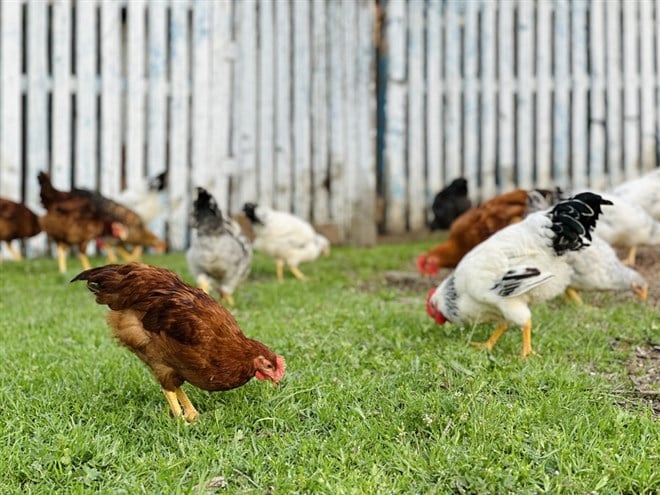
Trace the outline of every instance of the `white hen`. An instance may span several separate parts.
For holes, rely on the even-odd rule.
[[[588,291],[614,291],[631,290],[642,300],[646,300],[648,295],[648,283],[640,273],[633,269],[624,265],[619,259],[613,248],[604,240],[593,233],[590,245],[579,251],[571,251],[566,254],[567,261],[573,269],[567,294],[572,299],[581,304],[581,299],[574,289]]]
[[[642,208],[656,220],[660,220],[660,167],[641,177],[627,181],[615,187],[610,190],[611,194],[621,198]]]
[[[329,256],[330,250],[330,244],[327,238],[317,233],[309,223],[287,212],[277,211],[265,206],[261,206],[247,202],[242,209],[251,223],[255,234],[254,248],[261,251],[275,259],[277,277],[279,281],[283,281],[283,272],[285,263],[297,279],[304,280],[306,276],[299,270],[298,264],[315,260],[322,253]]]
[[[605,199],[609,200],[613,204],[604,208],[602,216],[594,232],[611,245],[629,248],[629,252],[623,263],[634,266],[638,245],[660,245],[660,222],[657,221],[641,207],[615,195],[599,193]]]
[[[427,313],[440,324],[450,321],[460,325],[494,321],[498,325],[488,340],[473,345],[491,350],[499,338],[511,323],[521,327],[523,343],[521,356],[525,357],[533,352],[531,342],[531,313],[529,305],[552,298],[560,294],[567,288],[573,271],[564,254],[569,251],[576,251],[586,246],[603,204],[608,204],[600,196],[590,193],[582,193],[569,200],[562,201],[546,212],[539,212],[528,215],[523,221],[504,228],[476,247],[463,258],[454,272],[427,295]]]

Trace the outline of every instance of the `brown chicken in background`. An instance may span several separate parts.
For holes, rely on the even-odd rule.
[[[148,229],[140,216],[131,209],[108,198],[95,191],[76,189],[77,193],[89,198],[104,216],[120,223],[125,227],[126,231],[122,237],[112,236],[106,236],[103,241],[110,262],[116,262],[114,248],[116,248],[125,261],[137,261],[141,256],[143,247],[152,247],[160,252],[164,252],[167,246],[165,242]],[[134,250],[130,254],[126,249],[127,244],[133,246]]]
[[[91,267],[86,252],[88,243],[99,237],[112,236],[121,238],[126,236],[126,230],[121,223],[105,215],[93,201],[86,195],[74,190],[70,192],[61,191],[54,188],[47,173],[42,172],[37,176],[41,187],[40,194],[42,204],[47,211],[45,215],[39,218],[40,226],[57,245],[59,271],[63,274],[66,270],[66,256],[70,246],[77,246],[82,266],[86,269]]]
[[[150,367],[161,386],[174,417],[183,416],[188,421],[192,421],[199,415],[181,387],[186,381],[199,388],[209,391],[221,391],[240,387],[254,377],[260,380],[269,380],[276,386],[285,374],[285,360],[259,342],[244,335],[230,312],[201,290],[184,283],[176,274],[168,270],[139,263],[130,263],[123,265],[107,265],[82,272],[71,281],[85,280],[89,290],[95,294],[97,303],[109,305],[110,310],[107,320],[116,338]]]
[[[4,241],[15,260],[20,261],[22,258],[20,251],[15,249],[12,243],[13,240],[27,238],[31,237],[41,232],[37,215],[24,205],[4,198],[0,198],[0,241]]]
[[[432,248],[426,253],[418,255],[417,266],[420,273],[426,275],[435,275],[441,267],[451,268],[456,266],[463,257],[473,248],[496,232],[509,225],[521,221],[528,213],[551,206],[555,200],[560,197],[561,191],[515,189],[517,190],[499,195],[468,210],[457,218],[451,225],[448,239],[440,244]]]

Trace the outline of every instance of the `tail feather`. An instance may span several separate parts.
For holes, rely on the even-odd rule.
[[[214,197],[202,187],[197,187],[197,196],[193,204],[194,211],[193,216],[193,225],[206,233],[210,232],[223,231],[223,215]]]
[[[252,203],[245,203],[243,207],[243,211],[252,224],[263,224],[262,220],[257,216],[256,211],[259,205]]]
[[[601,206],[613,204],[595,193],[585,192],[557,204],[549,213],[552,222],[553,240],[553,248],[557,255],[561,255],[570,250],[577,251],[590,244],[586,242],[591,240],[591,232],[594,228],[599,216],[602,212]]]

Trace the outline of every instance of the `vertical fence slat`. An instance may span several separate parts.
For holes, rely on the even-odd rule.
[[[147,171],[149,176],[153,176],[165,170],[172,169],[166,161],[167,103],[167,59],[168,55],[166,13],[166,3],[161,0],[153,0],[148,5],[148,69],[147,108]],[[165,232],[165,219],[161,217],[154,220],[150,226],[158,236],[163,237]],[[170,190],[174,178],[170,174],[168,188]]]
[[[310,53],[310,2],[293,2],[293,72],[295,76],[293,82],[293,149],[294,179],[294,193],[293,212],[304,218],[309,218],[311,206],[311,165],[310,140],[311,136],[310,121],[311,86]]]
[[[572,74],[573,83],[571,128],[572,140],[571,175],[573,187],[577,189],[585,189],[588,185],[587,154],[588,135],[587,131],[588,123],[587,105],[588,87],[588,73],[587,58],[588,48],[586,8],[586,0],[574,0],[571,4],[572,13],[571,18],[571,28]]]
[[[288,211],[292,208],[291,169],[292,157],[291,108],[290,90],[291,78],[291,62],[290,55],[291,43],[290,2],[275,2],[276,26],[275,34],[276,58],[276,131],[275,135],[276,147],[276,185],[274,197],[274,208]]]
[[[629,179],[635,177],[638,173],[640,157],[639,152],[639,85],[637,55],[638,24],[636,19],[638,2],[622,2],[623,12],[623,80],[624,106],[623,112],[624,122],[624,159],[624,178]]]
[[[170,178],[169,187],[170,200],[174,207],[170,212],[169,245],[176,250],[183,250],[187,244],[187,234],[186,230],[188,206],[190,196],[188,184],[189,179],[188,170],[189,107],[188,102],[189,93],[188,82],[188,12],[185,4],[181,2],[174,2],[171,8],[170,31],[171,96],[169,133],[168,138],[171,168],[169,174]]]
[[[424,167],[425,136],[424,121],[425,98],[424,77],[424,42],[423,35],[424,31],[425,7],[424,2],[411,2],[408,6],[409,11],[408,22],[408,120],[407,130],[408,140],[407,152],[408,172],[409,224],[409,229],[416,230],[426,226],[426,189]]]
[[[328,204],[328,189],[327,185],[328,173],[328,89],[327,80],[328,76],[327,57],[327,29],[328,15],[327,4],[325,0],[314,0],[311,6],[312,10],[312,100],[311,104],[312,116],[312,150],[313,200],[312,217],[315,223],[325,223],[329,221]]]
[[[570,183],[569,171],[570,149],[570,70],[569,66],[570,56],[570,33],[569,29],[570,5],[566,0],[556,0],[555,7],[554,44],[555,52],[555,70],[554,74],[555,84],[553,129],[553,145],[554,149],[553,172],[555,183],[561,187],[567,187]]]
[[[464,119],[463,142],[463,157],[464,167],[463,176],[468,180],[468,184],[474,186],[478,185],[479,161],[479,94],[478,89],[479,51],[479,42],[478,19],[480,6],[478,2],[466,2],[465,7],[464,38],[463,42],[464,50],[464,87],[463,110]]]
[[[238,24],[237,29],[237,54],[234,90],[237,106],[234,115],[234,144],[233,148],[237,167],[235,171],[236,189],[231,199],[230,207],[232,213],[239,211],[245,201],[257,201],[257,165],[256,161],[257,119],[257,63],[256,0],[246,0],[236,3]]]
[[[212,10],[211,89],[211,112],[213,117],[211,121],[211,136],[209,165],[212,182],[207,185],[213,190],[216,198],[224,213],[229,211],[229,199],[228,195],[229,185],[228,171],[231,164],[229,153],[231,110],[231,83],[233,76],[233,47],[231,38],[233,17],[231,13],[231,4],[227,2],[212,2]]]
[[[427,119],[426,123],[427,133],[427,184],[428,192],[426,198],[427,204],[432,204],[434,195],[442,189],[443,183],[443,146],[441,120],[442,116],[442,68],[441,64],[443,51],[442,34],[442,4],[440,0],[429,0],[427,7],[427,41],[426,52],[427,78]]]
[[[552,80],[552,60],[551,3],[545,2],[537,2],[537,34],[536,57],[537,68],[536,79],[537,83],[536,100],[536,116],[535,123],[536,129],[535,156],[537,174],[536,183],[539,187],[548,188],[552,186],[551,151],[552,128],[551,111],[551,91],[550,84]]]
[[[275,54],[274,39],[274,3],[267,0],[262,0],[259,5],[259,31],[260,35],[259,56],[259,141],[258,145],[259,181],[259,201],[267,205],[273,205],[275,168],[274,127],[275,112],[274,89],[275,73],[274,58]]]
[[[480,172],[480,184],[478,189],[476,184],[469,184],[470,195],[474,197],[476,190],[480,192],[475,196],[487,199],[492,198],[496,193],[497,188],[496,181],[496,134],[497,124],[496,87],[497,83],[495,70],[496,50],[496,18],[495,14],[496,4],[486,0],[482,5],[481,38],[480,52],[482,57],[481,80],[482,84],[480,104],[481,122],[480,161],[481,165]]]
[[[407,186],[405,168],[406,144],[405,140],[406,124],[406,85],[407,81],[406,66],[406,3],[402,0],[392,0],[388,6],[389,11],[386,17],[386,31],[388,51],[388,61],[389,67],[387,85],[385,156],[384,172],[385,176],[386,219],[385,223],[389,232],[403,232],[406,227],[406,190]]]
[[[605,132],[606,126],[605,83],[605,37],[604,24],[605,18],[604,3],[598,0],[594,0],[591,4],[589,39],[590,60],[591,66],[590,111],[591,117],[589,123],[589,171],[590,187],[596,190],[602,190],[606,188],[605,164],[606,152],[605,154],[606,138]]]
[[[640,40],[640,74],[641,96],[640,118],[641,124],[641,170],[647,171],[656,167],[656,137],[655,126],[656,110],[654,95],[654,86],[655,72],[658,68],[654,66],[654,45],[653,4],[651,0],[640,0],[639,9],[640,28],[639,32]],[[659,19],[655,26],[660,27]],[[656,36],[660,36],[660,32],[656,32]]]
[[[208,2],[195,2],[193,6],[192,45],[191,49],[192,59],[192,81],[191,136],[191,186],[203,186],[210,189],[210,181],[213,174],[209,159],[210,141],[209,132],[211,121],[210,107],[211,103],[210,94],[211,51],[210,30],[212,4]]]
[[[135,190],[142,183],[145,172],[145,90],[145,16],[146,10],[144,0],[134,0],[127,3],[127,46],[126,81],[127,85],[125,131],[126,155],[126,187]]]
[[[533,74],[533,61],[532,57],[533,37],[533,16],[532,3],[524,0],[518,3],[518,11],[516,27],[516,36],[518,41],[517,58],[516,62],[518,78],[516,114],[516,145],[517,186],[527,189],[532,188],[533,182],[534,161],[532,149],[533,143],[533,129],[534,125],[532,96]]]
[[[513,90],[514,78],[514,55],[513,36],[514,24],[513,5],[510,1],[498,4],[499,10],[498,37],[499,41],[498,48],[499,99],[498,122],[498,143],[499,147],[498,162],[498,183],[501,191],[508,191],[514,187],[514,167],[515,163],[514,138],[514,95]]]
[[[76,39],[76,79],[77,87],[75,116],[76,114],[75,167],[74,174],[76,186],[97,189],[97,145],[98,123],[97,100],[97,53],[96,32],[98,28],[97,21],[97,4],[95,0],[76,3],[76,17],[75,21]]]
[[[111,0],[103,0],[101,6],[100,45],[101,43],[101,125],[100,188],[102,193],[112,197],[117,195],[120,189],[121,176],[120,147],[120,80],[121,76],[120,69],[119,52],[120,46],[119,4]]]
[[[357,53],[359,24],[357,19],[358,11],[358,6],[356,2],[346,2],[344,7],[345,21],[344,35],[347,51],[343,59],[346,90],[346,103],[350,111],[345,114],[347,119],[345,123],[347,129],[346,158],[347,168],[343,178],[343,186],[346,192],[346,199],[344,225],[349,234],[353,236],[354,232],[350,225],[356,210],[356,197],[359,162],[359,138],[358,115],[359,107],[357,85],[357,62],[359,58]]]
[[[621,137],[622,121],[621,104],[620,100],[621,96],[620,24],[620,2],[605,2],[606,14],[606,37],[607,49],[606,53],[607,79],[606,105],[607,111],[606,129],[607,133],[607,170],[611,185],[617,184],[622,180],[621,165],[623,159]]]
[[[461,131],[462,122],[461,115],[461,92],[462,88],[461,67],[461,48],[460,29],[463,4],[457,0],[449,0],[446,5],[445,26],[445,62],[446,93],[445,136],[446,150],[445,173],[445,179],[448,183],[462,175],[462,169],[461,144],[462,140]]]
[[[343,58],[346,52],[343,35],[344,17],[344,7],[338,2],[329,2],[328,7],[329,29],[329,101],[330,163],[329,182],[331,218],[336,221],[343,221],[345,208],[343,181],[347,166],[345,153],[346,147],[346,128],[344,124],[347,111],[345,93]],[[343,222],[340,226],[344,235]]]
[[[51,129],[52,149],[52,159],[51,178],[55,187],[67,190],[71,187],[72,172],[71,167],[72,149],[71,122],[72,115],[71,100],[71,46],[72,24],[72,6],[70,0],[57,0],[53,5],[52,34],[52,50],[53,54],[52,69],[52,80],[53,84],[52,97]]]

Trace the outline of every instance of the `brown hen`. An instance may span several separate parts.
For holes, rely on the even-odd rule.
[[[38,217],[28,208],[23,204],[6,199],[0,197],[0,241],[5,241],[14,259],[18,261],[22,259],[20,251],[16,250],[11,242],[15,239],[29,238],[41,232],[41,228],[39,224]]]
[[[181,387],[186,381],[199,388],[209,391],[221,391],[240,387],[254,377],[260,380],[271,380],[276,386],[285,374],[285,360],[259,342],[244,335],[230,312],[201,290],[184,283],[176,274],[166,269],[137,263],[109,265],[82,272],[73,281],[86,280],[88,289],[95,294],[97,303],[109,305],[110,310],[107,320],[116,338],[150,367],[161,386],[174,417],[183,415],[187,421],[192,421],[199,415]]]

